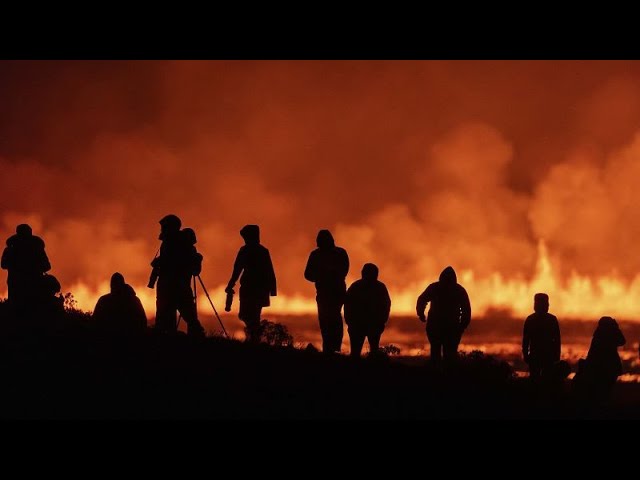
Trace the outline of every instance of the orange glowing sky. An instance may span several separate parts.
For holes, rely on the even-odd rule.
[[[281,293],[271,308],[282,312],[315,312],[314,287],[302,278],[304,266],[319,229],[328,227],[351,258],[350,282],[358,277],[361,266],[370,260],[380,266],[380,279],[390,287],[394,313],[412,313],[417,295],[450,263],[469,292],[475,315],[493,307],[510,308],[520,316],[530,312],[534,292],[548,291],[554,313],[574,317],[608,314],[640,319],[640,255],[636,254],[640,230],[640,61],[228,61],[24,62],[0,61],[0,238],[7,239],[18,223],[29,222],[46,243],[54,274],[87,310],[106,289],[111,273],[120,270],[141,296],[151,317],[154,313],[154,292],[145,288],[150,261],[158,247],[158,220],[167,213],[176,213],[198,234],[198,248],[204,255],[203,278],[219,306],[241,238],[238,230],[247,223],[259,223],[263,242],[271,251]]]

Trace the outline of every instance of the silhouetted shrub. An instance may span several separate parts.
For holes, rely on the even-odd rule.
[[[70,291],[65,294],[60,294],[63,301],[65,316],[66,320],[75,323],[80,323],[87,324],[91,321],[92,317],[92,311],[84,311],[79,308],[77,302]]]
[[[496,382],[501,383],[510,381],[516,378],[515,372],[509,363],[478,350],[474,350],[468,353],[464,352],[460,352],[457,364],[457,373],[461,376],[473,379],[482,382],[487,382],[492,383]]]
[[[293,338],[289,333],[287,327],[281,324],[269,321],[270,320],[262,319],[260,325],[260,341],[272,346],[289,347],[293,347]]]
[[[385,354],[388,355],[399,355],[401,351],[402,350],[398,347],[392,344],[388,345],[387,345],[380,347],[380,351]]]

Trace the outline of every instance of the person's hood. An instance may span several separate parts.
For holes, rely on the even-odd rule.
[[[457,282],[457,276],[454,270],[451,266],[447,266],[441,273],[439,279],[441,282],[451,284],[456,284]]]
[[[328,230],[320,230],[318,234],[316,239],[318,248],[324,249],[331,248],[335,247],[335,241],[330,231]]]

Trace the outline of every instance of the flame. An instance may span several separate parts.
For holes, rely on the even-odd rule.
[[[640,296],[640,275],[627,282],[615,274],[591,277],[572,271],[566,280],[561,279],[554,269],[544,240],[539,240],[535,273],[530,280],[506,278],[499,272],[479,279],[473,270],[463,270],[458,274],[459,282],[468,290],[474,316],[483,316],[493,309],[507,310],[515,317],[524,317],[532,312],[534,293],[545,292],[550,296],[551,312],[563,318],[580,319],[592,319],[606,315],[633,321],[640,317],[640,304],[636,301]],[[299,295],[280,294],[271,298],[271,305],[267,310],[273,314],[284,315],[315,314],[317,310],[315,299]],[[404,289],[394,289],[392,285],[388,285],[392,301],[392,315],[414,315],[417,297],[434,279],[419,283],[415,283]],[[71,291],[80,309],[87,311],[93,310],[98,298],[109,291],[109,283],[105,281],[92,288],[87,283],[79,282],[62,291]],[[142,285],[132,285],[142,302],[149,319],[155,318],[155,292]],[[219,314],[224,314],[225,285],[219,285],[208,291],[210,298]],[[197,293],[198,310],[207,312],[211,311],[211,304],[198,284]],[[237,311],[237,297],[234,301],[232,314]]]

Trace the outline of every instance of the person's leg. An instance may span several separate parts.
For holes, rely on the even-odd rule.
[[[365,336],[361,329],[350,327],[349,326],[348,331],[350,342],[350,355],[354,357],[360,357],[364,342]]]
[[[319,296],[317,297],[318,313],[318,318],[322,336],[323,348],[323,352],[340,352],[343,335],[343,327],[341,314],[340,312],[342,305],[329,295]]]
[[[330,346],[331,350],[335,352],[340,352],[342,344],[344,329],[341,311],[343,304],[339,299],[332,299],[329,316],[331,345]]]
[[[530,359],[529,362],[529,376],[531,380],[531,381],[536,383],[540,381],[541,377],[542,369],[539,362],[534,359]]]
[[[245,324],[246,341],[252,343],[258,343],[260,340],[260,330],[261,312],[262,308],[252,297],[245,295],[240,295],[240,306],[239,317]]]
[[[155,327],[157,331],[164,333],[176,333],[176,314],[177,306],[175,300],[175,292],[170,288],[159,283],[158,283],[157,288],[156,311]]]
[[[442,340],[443,359],[446,364],[449,365],[455,362],[458,357],[457,350],[460,338],[457,331],[452,331],[444,333]]]
[[[435,330],[437,329],[427,327],[427,336],[430,344],[431,352],[431,362],[438,367],[441,363],[442,357],[442,344],[441,335]]]
[[[370,352],[375,353],[379,351],[379,346],[382,330],[378,329],[374,329],[369,332],[367,336],[370,348]]]
[[[252,305],[251,309],[246,321],[246,327],[248,335],[248,339],[253,343],[259,343],[261,338],[261,313],[262,307],[257,305]]]
[[[193,298],[193,292],[189,284],[184,284],[179,287],[178,300],[178,309],[187,326],[187,334],[190,336],[204,336],[205,333],[203,328],[197,317],[197,310]]]

